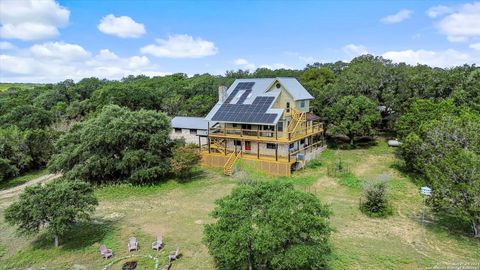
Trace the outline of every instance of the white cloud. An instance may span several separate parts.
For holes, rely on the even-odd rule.
[[[34,40],[50,38],[58,35],[59,33],[58,28],[66,26],[69,20],[70,11],[52,0],[44,0],[40,1],[36,0],[30,0],[14,1],[8,0],[6,1],[0,1],[0,20],[1,24],[0,31],[0,36],[3,38],[7,38],[25,40]]]
[[[382,23],[389,24],[398,23],[403,21],[409,19],[412,13],[412,11],[407,9],[403,9],[396,13],[382,18],[381,21]]]
[[[292,56],[297,58],[301,61],[307,63],[313,63],[315,60],[315,58],[311,56],[302,56],[299,52],[291,51],[284,51],[283,53],[288,56]]]
[[[452,49],[441,51],[434,51],[419,49],[421,50],[414,50],[392,51],[387,52],[382,55],[384,58],[389,59],[395,62],[402,62],[413,65],[420,64],[425,64],[430,66],[439,67],[451,67],[466,64],[476,64],[480,63],[480,55],[470,54]]]
[[[287,65],[282,63],[275,63],[273,64],[267,64],[261,65],[261,68],[267,68],[272,70],[281,69],[289,69],[291,68]]]
[[[99,78],[118,79],[130,75],[136,75],[143,74],[149,76],[158,76],[168,74],[167,72],[158,72],[158,66],[152,64],[147,56],[141,56],[121,57],[107,49],[102,49],[99,53],[94,56],[79,45],[62,43],[47,43],[34,45],[27,49],[19,50],[17,54],[8,55],[4,54],[0,55],[0,81],[9,82],[55,82],[71,78],[71,79],[78,80],[82,78],[94,76]]]
[[[234,64],[237,65],[245,65],[249,63],[246,59],[241,58],[237,58],[239,59],[234,60]]]
[[[141,52],[145,54],[150,54],[157,57],[176,58],[199,58],[207,56],[215,55],[218,50],[215,46],[213,42],[205,40],[201,38],[194,38],[186,34],[182,35],[178,35],[169,36],[168,39],[155,39],[159,45],[151,44],[141,48]]]
[[[473,43],[475,44],[470,44],[469,47],[476,50],[480,50],[480,43]]]
[[[449,13],[453,12],[453,9],[450,7],[439,5],[440,6],[435,6],[428,9],[426,13],[431,18],[435,18]]]
[[[243,58],[239,58],[237,59],[236,59],[232,62],[237,66],[242,66],[240,67],[247,70],[254,71],[256,69],[256,65]]]
[[[354,58],[354,57],[366,54],[368,54],[368,51],[366,47],[362,45],[351,44],[347,44],[349,45],[346,45],[342,48],[343,50],[349,57]]]
[[[449,41],[456,42],[466,41],[470,38],[476,38],[480,37],[480,2],[476,2],[471,4],[469,3],[462,5],[453,12],[442,19],[437,25],[440,32],[446,35]]]
[[[0,50],[9,50],[14,49],[16,48],[12,43],[4,41],[0,41]]]
[[[77,61],[85,59],[89,57],[90,53],[85,50],[84,48],[79,45],[60,42],[50,42],[48,43],[40,44],[36,44],[30,47],[30,51],[35,58],[39,58],[49,60],[67,62]]]
[[[101,19],[100,23],[97,27],[100,31],[106,34],[113,35],[123,38],[137,38],[141,36],[146,33],[144,25],[136,22],[131,18],[127,16],[122,16],[116,17],[112,14],[109,14]]]

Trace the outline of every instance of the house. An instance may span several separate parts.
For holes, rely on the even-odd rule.
[[[219,87],[219,100],[204,119],[207,123],[206,141],[200,143],[200,148],[203,166],[223,168],[226,175],[231,175],[238,160],[249,166],[253,167],[270,175],[285,176],[290,176],[292,170],[303,167],[305,163],[314,158],[324,149],[324,129],[319,117],[310,112],[310,102],[314,99],[303,86],[294,78],[263,78],[259,79],[237,79],[228,89],[223,86]]]
[[[192,117],[176,116],[171,121],[172,130],[169,138],[178,139],[183,138],[186,143],[199,145],[203,143],[207,143],[208,126],[208,122],[205,118],[201,117]]]

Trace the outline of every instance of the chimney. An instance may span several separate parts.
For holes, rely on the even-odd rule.
[[[218,92],[219,100],[220,102],[224,102],[226,100],[227,94],[227,87],[223,85],[221,85],[220,87],[219,85]]]

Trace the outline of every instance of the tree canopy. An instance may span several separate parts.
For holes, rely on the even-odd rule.
[[[98,202],[94,195],[92,187],[87,183],[80,181],[64,181],[59,180],[43,185],[38,185],[27,187],[18,200],[11,204],[5,211],[5,220],[11,225],[16,225],[18,233],[25,235],[35,234],[39,232],[42,227],[46,227],[49,234],[53,236],[55,240],[55,246],[58,246],[59,237],[63,235],[76,223],[80,221],[88,220]]]
[[[110,105],[103,108],[97,116],[75,125],[64,135],[57,142],[58,153],[53,156],[49,164],[50,171],[63,172],[67,179],[82,179],[92,182],[115,181],[126,181],[140,183],[155,181],[169,173],[169,160],[173,143],[169,138],[169,133],[171,129],[168,117],[162,113],[146,110],[133,111],[114,105]]]
[[[278,182],[254,182],[250,184],[244,184],[234,189],[231,194],[217,201],[217,206],[212,213],[217,222],[205,226],[204,232],[209,252],[213,257],[218,268],[224,269],[326,269],[328,256],[330,252],[329,239],[330,231],[329,220],[330,210],[325,205],[321,204],[314,195],[295,190],[292,185]]]
[[[348,137],[351,145],[353,145],[355,136],[366,136],[374,134],[374,124],[380,121],[380,114],[375,103],[365,96],[345,96],[329,108],[328,108],[326,113],[328,121],[328,126],[331,133],[344,135]]]

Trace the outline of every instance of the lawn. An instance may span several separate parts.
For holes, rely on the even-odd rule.
[[[320,200],[330,205],[334,213],[331,220],[334,231],[331,238],[333,249],[331,264],[333,269],[417,269],[418,264],[431,266],[456,263],[480,263],[480,241],[469,238],[467,232],[458,231],[447,223],[439,221],[427,211],[424,242],[422,241],[419,215],[422,207],[422,200],[414,181],[397,170],[399,162],[384,142],[379,140],[378,146],[352,150],[326,150],[321,157],[302,171],[294,173],[294,177],[277,179],[295,183],[298,189],[316,194]],[[228,194],[246,174],[238,174],[234,177],[224,177],[220,170],[208,170],[186,183],[178,183],[172,180],[157,185],[145,186],[117,185],[96,189],[100,204],[91,223],[79,225],[60,242],[61,246],[56,249],[52,247],[52,240],[43,235],[28,239],[16,237],[12,228],[7,226],[0,216],[0,268],[9,269],[25,268],[38,269],[101,269],[108,263],[113,263],[112,268],[117,270],[128,254],[126,248],[129,236],[135,235],[140,242],[140,251],[133,253],[144,257],[136,257],[143,265],[138,269],[153,269],[154,261],[147,256],[158,257],[160,266],[166,262],[166,254],[179,247],[183,255],[171,269],[214,269],[213,261],[202,241],[203,224],[213,221],[208,214],[213,208],[215,200]],[[394,214],[386,219],[369,218],[362,214],[358,208],[363,182],[387,180]],[[165,248],[158,253],[150,250],[150,244],[158,233],[164,235]],[[98,253],[100,242],[114,250],[114,259],[107,261],[101,259]],[[347,172],[338,174],[329,173],[329,169],[341,161]],[[0,199],[0,215],[11,200]],[[264,181],[274,180],[266,177]],[[419,256],[421,249],[423,256]]]

